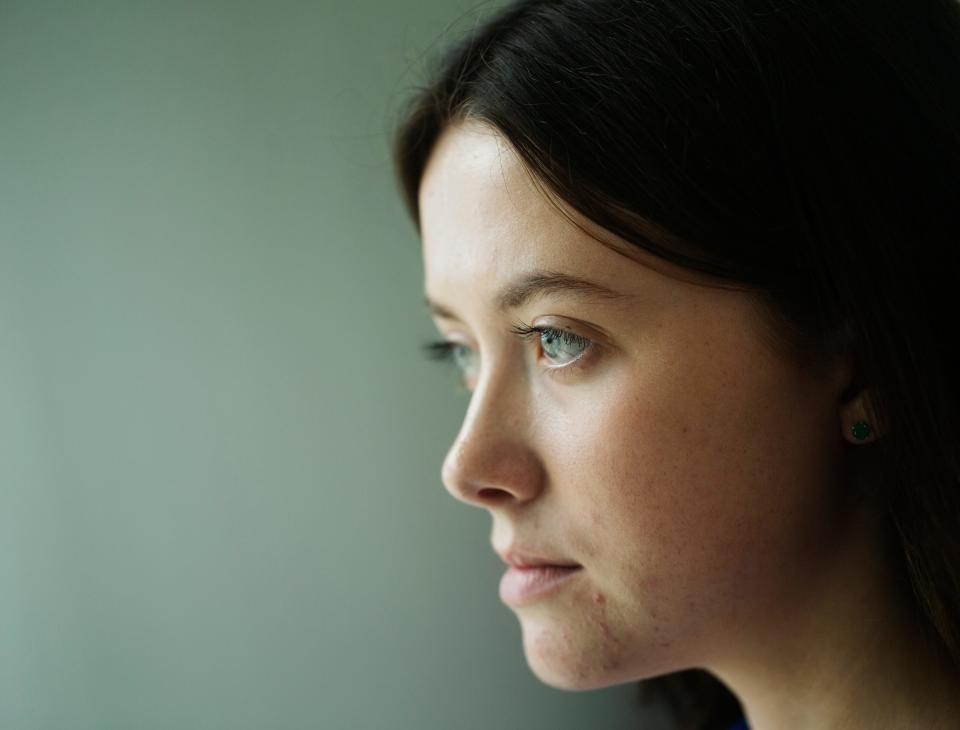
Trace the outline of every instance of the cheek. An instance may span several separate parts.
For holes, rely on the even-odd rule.
[[[623,377],[609,389],[610,396],[593,400],[568,448],[581,455],[576,472],[590,475],[571,496],[598,567],[614,595],[658,596],[684,603],[680,614],[715,610],[717,600],[740,604],[744,592],[755,592],[760,606],[767,591],[771,600],[788,589],[781,581],[810,569],[817,543],[826,539],[831,467],[828,458],[833,442],[829,410],[816,408],[816,394],[788,371],[755,364],[751,369],[717,357],[668,361],[685,365],[639,377]]]

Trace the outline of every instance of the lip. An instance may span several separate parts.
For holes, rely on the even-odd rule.
[[[560,557],[552,557],[516,546],[503,550],[493,549],[509,567],[502,577],[499,584],[499,594],[502,601],[509,606],[516,607],[526,605],[545,597],[579,572],[583,566]]]
[[[583,566],[541,564],[537,566],[518,567],[512,564],[503,575],[499,584],[499,596],[505,604],[515,607],[526,605],[543,598],[558,589],[581,571]]]
[[[540,567],[582,567],[579,564],[559,558],[553,558],[541,556],[516,548],[505,550],[495,550],[502,560],[509,565],[520,569]]]

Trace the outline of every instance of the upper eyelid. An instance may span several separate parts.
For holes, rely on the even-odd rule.
[[[534,339],[539,343],[539,338],[544,332],[555,333],[562,338],[565,335],[569,335],[576,341],[584,343],[584,347],[578,355],[568,362],[557,365],[545,367],[555,376],[564,376],[575,372],[596,355],[595,350],[599,345],[594,339],[580,334],[569,328],[547,325],[540,325],[528,326],[518,322],[509,331],[524,341]],[[539,355],[536,361],[540,361]]]
[[[587,348],[598,345],[598,341],[592,337],[575,331],[571,328],[555,325],[544,324],[536,325],[530,325],[517,321],[507,329],[507,333],[515,336],[522,341],[536,337],[544,332],[555,333],[560,336],[566,335],[587,343]],[[468,340],[473,340],[469,337],[453,339],[449,334],[445,333],[438,327],[438,332],[443,338],[442,343],[446,343],[452,346],[457,345],[466,347],[470,349],[475,349]]]
[[[511,327],[509,331],[522,339],[527,339],[538,334],[549,333],[554,333],[561,337],[569,337],[575,340],[582,341],[589,345],[597,343],[592,337],[578,333],[571,328],[546,324],[530,326],[519,322]]]

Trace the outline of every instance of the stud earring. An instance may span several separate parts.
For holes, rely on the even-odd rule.
[[[867,438],[870,434],[871,430],[869,424],[863,421],[858,421],[852,425],[851,432],[855,440],[861,441]]]

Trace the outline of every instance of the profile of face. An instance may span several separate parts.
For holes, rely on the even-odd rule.
[[[492,548],[582,566],[538,594],[507,602],[521,623],[525,656],[533,672],[545,683],[563,689],[592,689],[692,668],[734,663],[759,641],[801,619],[804,604],[816,599],[817,581],[845,533],[847,514],[838,475],[843,454],[841,399],[848,373],[843,366],[815,375],[773,352],[763,339],[757,305],[747,292],[704,285],[686,272],[632,245],[603,245],[568,220],[543,194],[504,138],[489,127],[474,122],[447,127],[432,152],[419,193],[426,296],[439,331],[460,365],[472,399],[442,468],[442,481],[453,497],[490,512]]]

